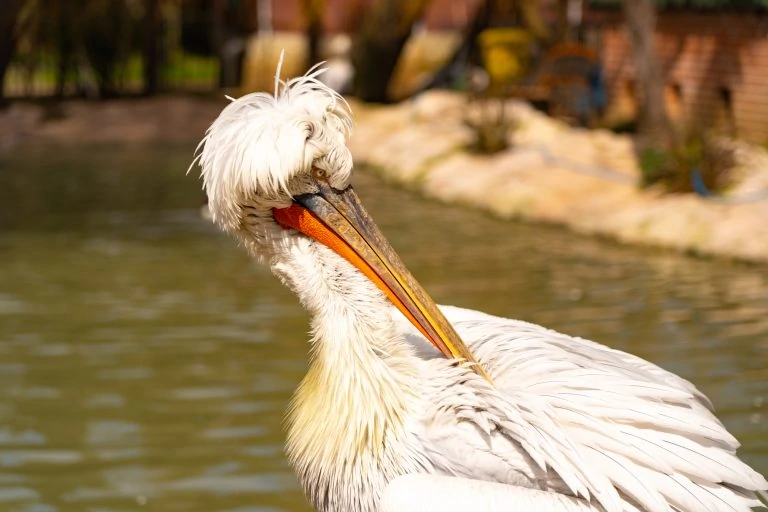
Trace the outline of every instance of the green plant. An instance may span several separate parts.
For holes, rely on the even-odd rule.
[[[729,184],[731,171],[737,162],[733,148],[722,140],[712,136],[690,135],[667,150],[652,146],[642,148],[639,153],[639,161],[642,174],[642,186],[661,185],[667,191],[673,193],[693,192],[693,174],[697,172],[705,186],[710,190],[721,190]]]
[[[654,147],[648,147],[640,150],[639,155],[639,161],[642,177],[642,186],[646,187],[657,183],[663,181],[669,177],[669,162],[670,156],[668,152]]]
[[[464,121],[465,125],[471,128],[476,135],[470,149],[483,154],[492,154],[505,150],[510,146],[509,137],[510,133],[514,128],[515,123],[507,117],[505,101],[501,98],[482,97],[470,99],[470,107]]]

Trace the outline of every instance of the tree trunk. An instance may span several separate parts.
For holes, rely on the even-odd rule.
[[[23,4],[23,0],[4,0],[0,5],[0,106],[4,105],[4,84],[5,74],[8,67],[15,52],[17,34],[15,29],[17,19]]]
[[[320,52],[320,44],[322,33],[322,27],[318,20],[312,20],[307,28],[308,47],[307,60],[307,70],[321,61]]]
[[[65,88],[68,74],[73,65],[75,46],[75,31],[73,25],[73,19],[70,0],[58,0],[57,5],[58,9],[56,13],[58,18],[57,23],[57,66],[55,80],[55,96],[60,99],[64,96]]]
[[[635,73],[635,98],[638,113],[637,118],[639,134],[651,144],[668,149],[674,145],[675,134],[666,112],[664,98],[664,77],[655,46],[655,36],[656,14],[654,0],[624,0],[623,5],[632,51]]]
[[[159,7],[160,0],[145,0],[144,36],[143,55],[144,94],[149,96],[157,94],[159,90],[160,42],[161,31]]]
[[[562,43],[569,40],[570,32],[570,26],[568,18],[568,8],[569,0],[557,0],[556,10],[557,16],[555,42]]]
[[[100,98],[109,98],[117,96],[119,91],[116,76],[119,66],[124,63],[127,58],[130,41],[131,19],[125,0],[104,0],[99,2],[89,2],[89,8],[83,13],[78,13],[79,34],[90,65],[96,77]]]
[[[301,0],[302,8],[306,23],[307,49],[307,57],[306,68],[308,69],[315,65],[321,60],[320,49],[320,45],[323,29],[322,25],[324,8],[324,0]]]
[[[355,74],[353,90],[355,95],[363,101],[382,103],[389,102],[388,87],[399,58],[415,24],[422,16],[428,4],[428,0],[381,0],[368,9],[362,22],[362,27],[353,46],[352,59],[355,70]]]

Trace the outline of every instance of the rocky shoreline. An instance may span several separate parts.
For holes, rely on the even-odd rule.
[[[475,154],[467,149],[476,136],[465,120],[470,109],[463,95],[438,91],[424,93],[414,100],[391,106],[376,106],[351,102],[357,126],[349,143],[357,164],[376,171],[387,180],[436,200],[479,208],[500,217],[559,225],[586,235],[598,235],[624,243],[662,247],[699,255],[723,257],[750,262],[768,263],[768,200],[730,204],[727,200],[708,200],[692,194],[666,194],[659,190],[638,188],[640,173],[631,138],[607,131],[575,129],[541,114],[523,102],[509,101],[506,107],[516,124],[510,149],[491,156]],[[97,102],[73,101],[57,106],[52,117],[48,107],[21,103],[0,112],[0,155],[19,145],[40,140],[69,143],[120,142],[196,143],[227,101],[222,98],[206,98],[189,96]],[[734,197],[745,197],[768,188],[768,155],[763,149],[745,144],[738,151],[738,184],[728,192]]]
[[[183,96],[161,96],[150,98],[133,98],[99,101],[73,100],[60,103],[50,103],[16,102],[0,112],[0,154],[11,151],[21,144],[42,141],[68,143],[133,142],[181,143],[199,141],[207,128],[226,104],[223,92],[219,97]]]
[[[708,200],[692,194],[666,194],[659,190],[638,188],[640,173],[631,138],[607,131],[575,129],[539,113],[525,103],[509,101],[507,107],[516,124],[510,149],[491,156],[474,154],[466,149],[475,136],[464,120],[469,107],[464,96],[443,92],[429,92],[412,101],[393,106],[372,106],[353,103],[356,126],[350,145],[357,164],[371,167],[388,180],[437,200],[480,208],[502,218],[560,225],[582,234],[603,236],[623,243],[669,248],[693,254],[722,257],[751,262],[768,263],[768,200],[739,204]],[[762,149],[744,144],[737,149],[739,183],[728,192],[735,197],[768,189],[768,154]]]

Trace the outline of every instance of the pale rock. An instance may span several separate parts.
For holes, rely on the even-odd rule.
[[[660,190],[639,188],[640,170],[631,138],[604,130],[588,130],[572,128],[537,111],[523,102],[510,99],[505,106],[508,119],[513,120],[516,128],[511,136],[512,148],[494,155],[477,155],[469,151],[474,135],[465,123],[466,115],[476,115],[478,105],[455,93],[428,91],[408,102],[387,107],[352,104],[357,124],[350,146],[357,163],[375,167],[385,178],[444,202],[468,205],[488,211],[502,218],[516,218],[562,225],[581,233],[605,236],[627,243],[663,247],[700,254],[768,262],[768,200],[739,204],[726,204],[692,195],[663,194]],[[745,143],[735,142],[737,149],[737,183],[732,188],[731,194],[768,192],[768,152]]]

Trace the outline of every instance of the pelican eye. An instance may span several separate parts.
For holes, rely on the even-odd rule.
[[[327,172],[325,170],[314,167],[313,167],[311,172],[312,176],[315,180],[326,180],[327,176]]]

